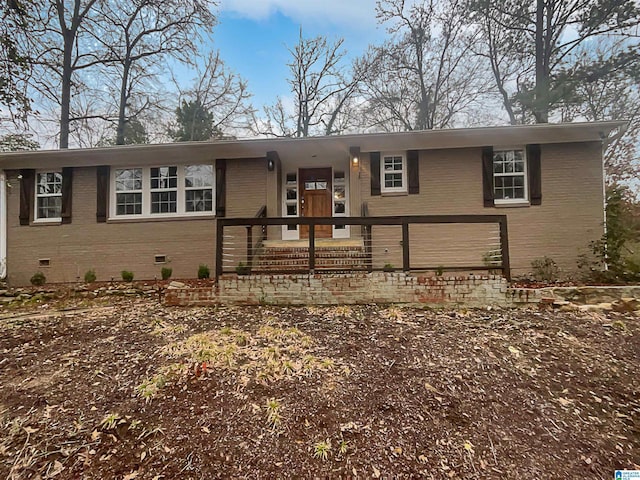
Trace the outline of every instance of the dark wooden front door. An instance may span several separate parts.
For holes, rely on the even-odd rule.
[[[300,208],[301,216],[306,217],[332,217],[332,198],[331,194],[332,190],[332,172],[331,168],[314,168],[312,169],[300,169],[299,174]],[[332,238],[332,225],[321,225],[316,227],[315,232],[316,238]],[[301,224],[300,229],[300,238],[308,238],[309,232],[309,227]]]

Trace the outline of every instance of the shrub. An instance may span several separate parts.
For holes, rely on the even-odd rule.
[[[442,276],[444,272],[444,267],[442,266],[438,266],[435,272],[436,276]]]
[[[172,273],[172,268],[166,267],[162,267],[161,272],[161,273],[162,280],[167,280],[171,277]]]
[[[601,283],[607,283],[634,282],[640,280],[640,263],[629,256],[630,248],[640,237],[640,226],[636,215],[638,204],[632,199],[628,188],[615,185],[607,189],[606,220],[606,231],[599,240],[590,242],[589,246],[590,254],[583,254],[579,256],[578,267],[584,271],[584,280]]]
[[[244,262],[239,262],[238,266],[236,268],[236,273],[239,275],[249,275],[251,272],[251,268],[250,266],[243,263]]]
[[[120,272],[123,280],[129,282],[133,281],[134,277],[134,273],[126,270],[124,270]]]
[[[92,283],[96,281],[96,274],[94,269],[91,269],[84,273],[84,282],[87,283]]]
[[[395,270],[394,266],[390,263],[386,263],[383,267],[383,271],[386,272],[392,272]]]
[[[31,277],[30,281],[32,285],[36,286],[40,286],[44,285],[46,281],[46,277],[43,273],[38,271]]]
[[[210,278],[210,270],[208,266],[204,264],[200,264],[198,270],[198,279],[206,279]]]
[[[539,259],[532,260],[531,264],[533,277],[536,281],[547,282],[554,282],[558,280],[558,276],[559,270],[555,261],[547,256]]]

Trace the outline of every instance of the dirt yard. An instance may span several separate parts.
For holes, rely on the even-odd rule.
[[[31,305],[0,310],[0,478],[208,479],[213,478],[325,478],[544,479],[548,478],[611,479],[616,468],[640,469],[640,326],[638,313],[586,313],[528,310],[434,310],[379,306],[316,308],[167,308],[149,299],[111,299]]]

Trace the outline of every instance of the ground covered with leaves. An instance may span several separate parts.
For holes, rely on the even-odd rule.
[[[96,299],[89,302],[23,306],[0,312],[0,478],[111,478],[126,479],[311,477],[450,478],[612,478],[615,469],[640,467],[640,327],[638,313],[561,312],[550,310],[436,310],[381,306],[284,308],[268,307],[170,308],[150,299]]]

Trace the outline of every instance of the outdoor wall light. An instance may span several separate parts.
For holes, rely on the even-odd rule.
[[[358,146],[353,146],[349,148],[350,157],[351,157],[352,166],[356,168],[358,167],[359,163],[360,147]]]
[[[275,163],[273,159],[271,158],[270,157],[267,161],[267,167],[268,171],[274,171],[275,167]]]

